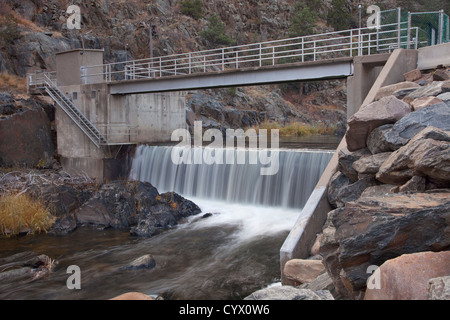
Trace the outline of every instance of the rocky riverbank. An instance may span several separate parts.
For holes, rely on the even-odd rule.
[[[286,277],[284,284],[304,289],[327,290],[337,299],[389,299],[393,300],[412,299],[450,299],[450,238],[449,234],[450,218],[450,70],[438,69],[424,74],[417,70],[404,75],[406,81],[379,89],[374,102],[362,108],[348,120],[348,128],[345,138],[348,146],[339,153],[338,170],[331,179],[328,189],[328,200],[335,209],[328,214],[328,218],[312,249],[310,260],[295,259],[287,262],[284,271]]]
[[[72,176],[61,170],[19,170],[0,173],[1,184],[0,195],[13,194],[26,194],[34,199],[42,201],[45,206],[56,219],[48,232],[52,235],[64,235],[81,226],[87,226],[99,229],[110,228],[125,230],[129,230],[131,235],[149,237],[163,230],[173,227],[182,219],[201,212],[200,208],[192,202],[173,192],[161,193],[149,183],[134,181],[115,181],[103,184],[99,184],[85,176]],[[27,233],[25,229],[23,233]]]

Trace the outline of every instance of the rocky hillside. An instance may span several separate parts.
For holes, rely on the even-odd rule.
[[[200,50],[223,45],[232,45],[277,39],[293,35],[292,20],[298,12],[295,0],[227,2],[213,0],[197,1],[193,0],[107,1],[24,0],[20,1],[2,0],[0,15],[1,24],[0,71],[21,76],[36,70],[54,70],[56,52],[76,48],[101,48],[105,50],[105,63],[150,57],[149,26],[155,24],[157,33],[153,40],[153,56]],[[346,103],[345,80],[306,84],[300,91],[298,85],[268,86],[201,91],[190,95],[191,99],[188,103],[188,113],[197,120],[203,120],[206,127],[224,128],[254,126],[265,120],[285,123],[290,121],[331,125],[337,129],[336,133],[342,134],[345,128],[345,111]],[[331,7],[331,1],[307,0],[306,5],[320,4],[320,16],[315,17],[313,32],[332,30],[326,23],[326,16]],[[73,3],[81,8],[81,30],[70,30],[67,26],[68,15],[65,10]],[[210,110],[211,102],[221,111],[214,116]],[[212,25],[211,17],[218,17],[219,30]],[[217,34],[208,35],[204,32],[210,28]]]

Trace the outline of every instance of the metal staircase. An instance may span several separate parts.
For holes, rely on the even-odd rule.
[[[99,149],[101,145],[107,145],[108,143],[106,139],[100,132],[82,113],[73,103],[70,99],[65,96],[58,88],[57,86],[50,78],[47,74],[43,74],[42,81],[43,79],[43,85],[46,92],[57,104],[73,121],[86,135]]]

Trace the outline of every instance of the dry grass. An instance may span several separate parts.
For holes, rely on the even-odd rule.
[[[274,122],[267,121],[261,123],[258,127],[254,128],[258,131],[260,129],[265,129],[269,130],[274,129],[278,129],[280,136],[300,136],[316,134],[328,135],[332,135],[336,128],[333,126],[326,126],[322,124],[318,125],[311,125],[302,123],[294,122],[289,123],[284,126],[278,123]]]
[[[21,77],[14,75],[9,74],[4,72],[5,73],[0,73],[0,91],[5,91],[17,93],[26,93],[27,91],[27,86],[26,79],[25,77]]]
[[[51,227],[55,219],[41,201],[34,200],[29,196],[25,194],[13,194],[11,195],[7,195],[0,198],[0,234],[7,235],[16,235],[22,232],[36,233],[45,232]]]

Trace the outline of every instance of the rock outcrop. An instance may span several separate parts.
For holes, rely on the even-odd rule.
[[[443,74],[423,82],[424,75],[415,72],[404,77],[423,85],[400,84],[381,89],[378,95],[380,99],[363,108],[350,119],[346,139],[348,148],[340,150],[338,170],[333,176],[328,187],[328,201],[336,209],[330,212],[322,233],[318,238],[320,242],[319,252],[326,270],[332,281],[337,296],[353,299],[422,299],[445,296],[445,281],[439,278],[449,276],[448,261],[450,245],[449,228],[450,230],[450,101],[443,98],[450,85]],[[381,273],[381,289],[366,288],[374,266],[379,272],[371,276],[371,282]]]
[[[133,181],[129,182],[123,181],[116,181],[102,186],[93,196],[78,209],[74,213],[77,225],[93,226],[97,228],[106,228],[111,227],[117,229],[129,229],[132,235],[149,237],[158,232],[177,225],[178,221],[191,215],[197,214],[201,212],[200,208],[192,202],[173,192],[161,194],[149,183]]]

